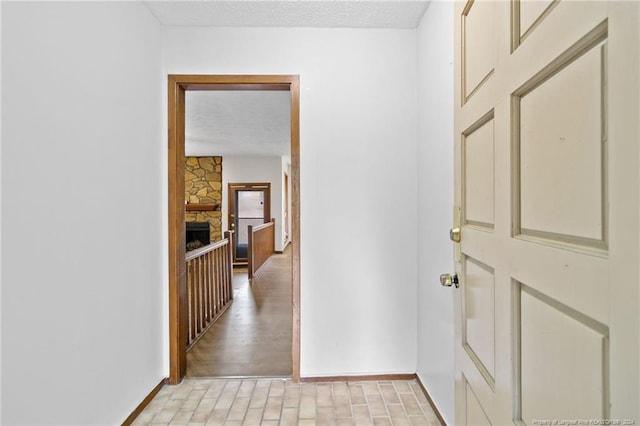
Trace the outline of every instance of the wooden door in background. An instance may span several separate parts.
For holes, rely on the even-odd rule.
[[[229,183],[228,188],[229,207],[228,214],[228,223],[230,228],[235,231],[233,241],[233,259],[234,263],[246,263],[248,259],[247,255],[248,241],[248,225],[255,226],[270,222],[270,183]]]

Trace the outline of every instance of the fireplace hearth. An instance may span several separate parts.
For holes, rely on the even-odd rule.
[[[209,222],[186,222],[186,250],[188,251],[203,247],[210,244],[210,226]]]

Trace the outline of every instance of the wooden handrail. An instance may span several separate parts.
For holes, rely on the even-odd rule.
[[[271,222],[255,226],[248,226],[248,275],[250,280],[263,264],[268,260],[275,250],[275,219],[272,219]]]
[[[214,250],[225,245],[229,244],[228,238],[223,240],[219,241],[200,248],[189,251],[186,254],[185,259],[187,262],[200,256],[204,254]]]
[[[232,279],[233,275],[232,268],[231,236],[230,232],[225,232],[223,240],[189,252],[186,255],[188,316],[187,350],[191,348],[208,329],[226,310],[231,304],[233,297]]]
[[[269,222],[259,225],[251,226],[253,232],[257,232],[275,225],[274,224],[275,219],[272,219],[271,222]]]

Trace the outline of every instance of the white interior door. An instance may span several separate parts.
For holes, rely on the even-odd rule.
[[[638,424],[639,389],[639,239],[638,188],[640,111],[638,104],[639,2],[559,1],[472,1],[456,3],[455,200],[460,209],[461,239],[455,250],[460,284],[456,305],[456,425],[553,424],[554,419],[583,422],[554,424],[594,424],[603,419],[612,419],[611,424]]]

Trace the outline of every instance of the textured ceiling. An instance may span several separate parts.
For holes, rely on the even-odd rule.
[[[311,27],[386,28],[416,28],[430,1],[372,0],[301,0],[290,1],[270,0],[237,0],[233,1],[203,0],[198,1],[174,0],[172,1],[146,1],[147,6],[162,25],[179,26],[257,27]]]
[[[288,156],[290,148],[290,91],[187,91],[185,102],[185,153],[189,156],[200,156],[217,155]]]
[[[144,2],[162,25],[180,26],[259,27],[392,28],[415,28],[418,24],[428,6],[430,1],[373,0],[299,0],[291,1],[269,0],[236,0],[232,1],[204,0],[197,1],[177,0],[163,1],[158,0]],[[221,91],[186,91],[186,155],[289,155],[290,139],[289,92]]]

